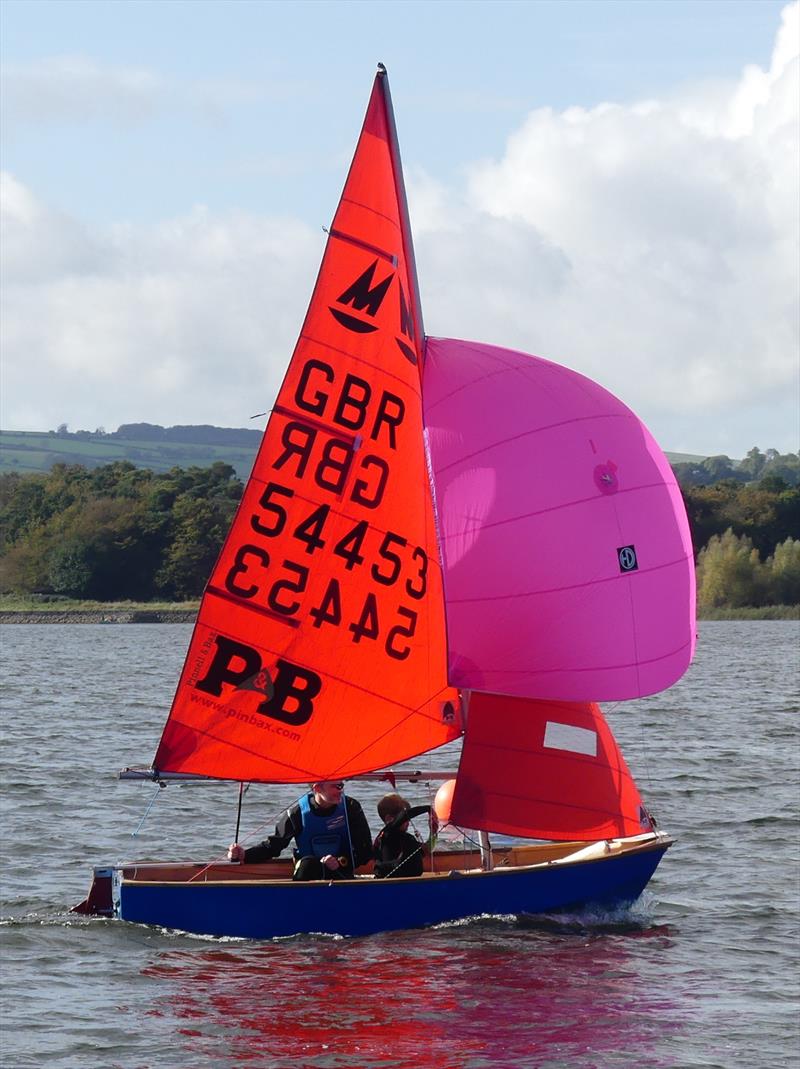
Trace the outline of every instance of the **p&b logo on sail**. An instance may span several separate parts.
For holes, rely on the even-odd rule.
[[[338,323],[353,333],[364,334],[375,332],[378,328],[374,320],[396,275],[393,271],[382,280],[373,285],[378,262],[377,258],[337,299],[337,305],[351,308],[353,312],[365,313],[368,319],[333,305],[329,305],[329,310]],[[401,352],[412,364],[417,365],[417,356],[413,346],[414,338],[414,325],[409,303],[403,290],[402,284],[398,284],[399,303],[399,331],[404,337],[396,337],[395,340]]]
[[[225,687],[232,687],[239,691],[252,691],[265,697],[256,708],[256,712],[294,726],[302,725],[310,719],[314,710],[314,700],[322,690],[322,681],[319,675],[281,658],[276,659],[273,676],[264,668],[258,651],[244,644],[218,634],[214,639],[216,647],[212,660],[205,675],[195,684],[198,689],[219,698]]]

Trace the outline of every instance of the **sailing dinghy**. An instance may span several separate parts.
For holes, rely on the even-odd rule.
[[[624,905],[637,899],[672,841],[653,826],[597,701],[632,699],[668,688],[687,670],[694,648],[694,570],[686,512],[667,460],[637,416],[602,387],[554,363],[508,349],[424,335],[406,199],[386,71],[379,66],[360,137],[332,225],[311,302],[235,518],[205,591],[171,710],[151,769],[126,771],[125,778],[207,779],[286,784],[364,777],[460,738],[463,742],[449,819],[481,833],[482,852],[435,850],[418,878],[376,879],[367,865],[352,880],[293,883],[289,858],[260,864],[138,863],[97,870],[89,897],[76,910],[202,934],[263,938],[313,931],[352,935],[434,924],[482,914],[536,914]],[[523,841],[493,850],[489,831]]]

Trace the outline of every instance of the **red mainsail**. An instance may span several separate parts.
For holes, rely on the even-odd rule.
[[[420,378],[422,327],[404,192],[387,81],[382,69],[376,78],[356,152],[330,232],[311,303],[234,523],[207,587],[175,698],[154,762],[155,769],[250,781],[294,782],[353,775],[410,757],[457,738],[461,730],[457,693],[447,686],[444,608],[430,485],[424,450]]]
[[[638,791],[598,704],[539,701],[474,692],[469,699],[468,724],[451,809],[451,818],[456,825],[516,836],[554,840],[595,839],[636,835],[653,829]]]

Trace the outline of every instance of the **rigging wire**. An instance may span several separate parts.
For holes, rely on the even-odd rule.
[[[277,823],[277,819],[283,812],[287,812],[290,807],[283,807],[272,816],[258,825],[243,838],[245,842],[251,839],[264,828]],[[213,858],[186,882],[192,882],[197,879],[205,873],[214,865],[227,860],[227,850],[224,855],[219,855]],[[296,804],[303,797],[301,795],[292,805]]]
[[[244,783],[240,781],[239,785],[237,811],[236,826],[235,828],[234,843],[238,843],[242,808],[243,795],[249,786],[249,783],[246,788]]]
[[[136,829],[131,833],[130,837],[133,838],[137,837],[157,799],[161,790],[165,787],[165,784],[159,783],[156,788],[155,792],[152,796]]]
[[[648,796],[652,796],[653,790],[653,783],[651,771],[650,751],[642,715],[637,715],[640,735],[640,746],[643,774],[642,779],[646,784],[646,792]],[[651,823],[654,830],[657,826],[657,820],[642,798],[640,804],[646,816]],[[623,703],[617,700],[604,711],[606,716]],[[634,785],[638,788],[638,780],[634,778]]]
[[[650,756],[644,731],[644,725],[640,714],[637,718],[639,723],[639,728],[641,736],[641,745],[642,761],[644,773],[644,778],[647,782],[648,791],[652,790],[652,783],[650,769]],[[611,705],[607,706],[603,712],[606,719],[624,702],[615,700]]]
[[[355,870],[356,864],[355,854],[352,840],[347,809],[347,796],[343,787],[342,794],[342,801],[345,818],[345,823],[349,845],[351,858],[353,866],[353,870]]]
[[[648,793],[652,793],[653,788],[650,767],[649,754],[647,746],[647,738],[644,731],[644,723],[640,718],[639,726],[641,738],[641,748],[643,756],[644,773],[647,784]]]
[[[440,829],[437,823],[437,833],[434,835],[432,827],[430,834],[430,861],[431,873],[436,872],[435,861],[435,853],[438,837],[438,833]],[[434,803],[435,799],[432,795],[432,785],[429,779],[427,783],[428,803],[430,805],[429,822],[433,813],[435,813]]]

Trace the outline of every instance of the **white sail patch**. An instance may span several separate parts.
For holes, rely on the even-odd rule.
[[[560,749],[593,756],[597,756],[597,734],[594,730],[582,728],[557,722],[547,721],[545,730],[543,746],[547,748]]]

